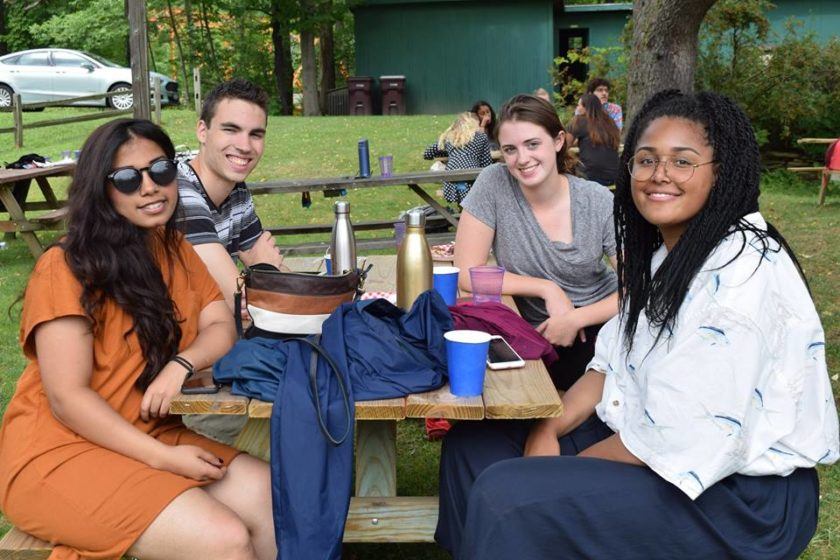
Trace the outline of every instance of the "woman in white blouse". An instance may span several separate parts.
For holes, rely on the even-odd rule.
[[[838,420],[825,363],[825,336],[800,267],[784,239],[758,212],[760,171],[758,147],[748,118],[730,99],[711,93],[688,95],[673,90],[659,93],[646,102],[628,132],[614,199],[621,313],[604,326],[597,339],[595,356],[583,377],[564,395],[565,415],[533,424],[510,422],[459,423],[446,438],[441,463],[440,516],[436,539],[457,558],[602,558],[641,559],[794,558],[805,549],[816,528],[819,492],[815,464],[833,464],[838,458]]]

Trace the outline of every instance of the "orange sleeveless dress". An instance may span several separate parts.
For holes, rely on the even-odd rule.
[[[33,332],[41,324],[61,317],[86,315],[80,303],[81,287],[67,265],[61,248],[53,247],[38,260],[26,290],[20,326],[20,342],[28,362],[7,409],[0,430],[0,509],[17,528],[56,545],[50,559],[120,558],[170,502],[185,490],[207,484],[149,466],[91,443],[60,423],[52,414],[40,377]],[[212,441],[184,428],[179,415],[143,422],[139,415],[142,392],[133,385],[146,365],[136,335],[123,336],[132,327],[132,319],[112,301],[105,303],[99,331],[94,338],[92,388],[119,414],[138,429],[167,444],[195,444],[215,454],[229,464],[238,453],[234,448]],[[217,285],[191,246],[182,239],[179,249],[181,259],[175,259],[171,270],[167,263],[160,266],[181,321],[181,351],[195,340],[200,311],[211,302],[223,299]]]

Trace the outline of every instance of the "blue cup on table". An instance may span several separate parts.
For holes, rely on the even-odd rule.
[[[454,396],[468,397],[482,395],[486,364],[491,335],[480,331],[466,330],[453,330],[444,334],[446,348],[450,391]]]
[[[456,304],[458,292],[458,278],[460,269],[453,266],[439,266],[433,268],[433,287],[441,296],[447,305],[451,306]]]

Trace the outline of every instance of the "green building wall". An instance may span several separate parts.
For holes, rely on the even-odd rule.
[[[364,76],[406,75],[406,108],[410,114],[439,114],[467,111],[475,100],[486,99],[496,108],[514,94],[549,86],[549,71],[553,57],[553,3],[549,0],[524,0],[520,2],[456,1],[409,3],[370,0],[354,8],[356,47],[356,75]]]
[[[771,0],[776,7],[768,12],[767,16],[771,23],[771,30],[779,36],[784,35],[786,22],[789,18],[794,17],[802,21],[803,25],[799,31],[813,32],[819,41],[825,43],[831,39],[840,37],[840,0]]]

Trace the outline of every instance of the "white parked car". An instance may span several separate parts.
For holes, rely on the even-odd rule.
[[[119,109],[127,109],[132,106],[131,83],[131,70],[101,57],[81,51],[53,48],[45,48],[17,52],[0,57],[0,108],[11,106],[13,93],[19,93],[23,104],[57,100],[125,89],[129,94],[113,96],[107,99],[98,99],[69,103],[75,105],[109,106]],[[162,105],[177,104],[179,100],[178,83],[164,75],[156,72],[149,72],[153,80],[156,76],[161,79]]]

